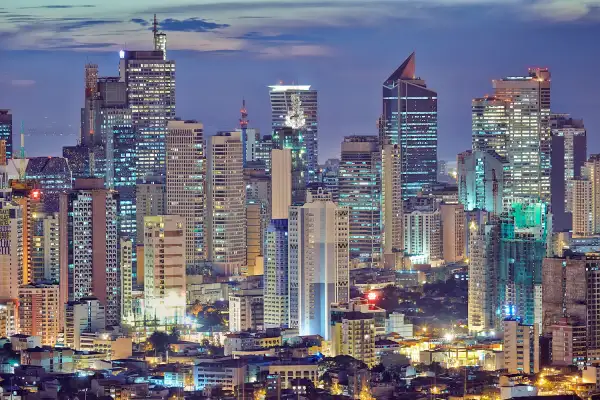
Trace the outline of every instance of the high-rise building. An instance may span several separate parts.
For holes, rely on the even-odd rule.
[[[213,269],[217,274],[232,275],[238,275],[242,267],[246,266],[246,192],[244,180],[244,175],[241,138],[239,132],[221,132],[211,137],[207,155],[207,163],[208,169],[207,180],[206,233],[207,259],[212,263]]]
[[[167,172],[166,183],[167,205],[167,214],[185,217],[186,231],[186,265],[192,269],[200,268],[202,262],[205,258],[204,235],[204,212],[205,178],[203,125],[195,121],[172,120],[167,123]]]
[[[381,264],[382,241],[381,180],[381,153],[377,136],[347,136],[341,144],[341,158],[339,170],[339,205],[349,208],[349,238],[350,242],[349,255],[352,262],[358,266],[377,266]]]
[[[272,152],[272,164],[274,167],[271,175],[272,185],[272,198],[271,202],[272,208],[272,219],[288,219],[289,207],[292,203],[292,154],[290,149],[274,149]]]
[[[2,240],[0,240],[0,299],[17,299],[19,295],[20,276],[22,275],[19,270],[23,264],[23,225],[22,208],[15,202],[11,201],[11,193],[10,189],[2,189],[0,192],[0,232],[2,232]]]
[[[12,135],[13,133],[13,119],[10,110],[0,109],[0,140],[5,141],[5,152],[7,160],[13,158],[14,155]]]
[[[493,152],[502,157],[507,157],[508,135],[510,103],[508,100],[491,96],[487,96],[482,98],[476,98],[472,100],[472,148],[473,152],[479,151],[484,152]]]
[[[427,87],[425,80],[416,77],[415,53],[412,53],[386,80],[383,85],[383,113],[380,125],[382,143],[401,145],[402,165],[402,195],[404,199],[416,196],[424,184],[432,184],[437,182],[437,138],[438,134],[437,111],[437,93]]]
[[[288,219],[273,219],[266,232],[265,245],[264,290],[264,318],[265,328],[274,328],[287,327],[289,323],[289,289],[288,285],[289,281],[288,254]]]
[[[167,128],[167,122],[175,117],[175,61],[165,60],[165,54],[162,50],[154,51],[121,51],[120,72],[120,80],[126,84],[127,90],[127,105],[131,110],[133,126],[138,136],[137,159],[137,174],[139,180],[157,176],[165,176],[166,170],[165,152]]]
[[[402,162],[400,145],[386,144],[382,146],[382,189],[381,194],[383,230],[382,235],[382,247],[386,265],[396,265],[395,254],[401,254],[404,248],[403,239],[403,207],[401,173]],[[387,259],[391,257],[391,261]]]
[[[264,314],[263,293],[263,289],[242,289],[230,294],[229,297],[229,330],[232,332],[240,332],[250,330],[256,331],[264,330]]]
[[[349,236],[348,209],[337,205],[324,196],[311,199],[305,205],[291,207],[289,217],[289,299],[290,327],[299,329],[300,335],[319,334],[328,341],[330,336],[331,303],[343,303],[349,301]]]
[[[29,280],[25,283],[46,282],[58,283],[60,279],[60,256],[59,213],[48,214],[41,212],[33,212],[30,218],[28,229],[28,243],[24,245],[28,247],[29,261]]]
[[[107,325],[118,325],[120,321],[121,298],[120,287],[120,272],[118,258],[118,228],[117,224],[118,208],[118,195],[115,191],[104,188],[104,182],[101,178],[77,179],[71,192],[62,194],[60,198],[60,230],[61,300],[76,301],[85,297],[96,297],[105,308]]]
[[[587,158],[587,144],[586,131],[583,121],[571,118],[569,114],[552,114],[550,119],[552,139],[551,148],[552,153],[551,158],[552,165],[551,176],[553,227],[555,231],[566,231],[571,229],[571,219],[573,195],[573,180],[582,176],[581,172]]]
[[[583,169],[582,170],[582,177],[591,182],[591,194],[592,198],[591,205],[592,209],[591,213],[592,221],[592,229],[595,234],[600,232],[600,154],[595,154],[590,156]]]
[[[259,141],[254,155],[255,161],[263,163],[265,167],[265,171],[267,175],[271,175],[271,153],[274,148],[273,139],[273,135],[264,135]]]
[[[516,319],[508,319],[503,322],[504,332],[503,353],[504,351],[504,365],[509,374],[537,374],[540,370],[539,330],[536,324],[531,325],[525,324]]]
[[[137,222],[136,226],[137,238],[136,242],[140,245],[143,244],[144,230],[144,217],[148,216],[167,215],[166,196],[166,184],[161,180],[156,180],[136,184],[136,216]]]
[[[600,254],[586,254],[586,262],[587,294],[586,298],[587,312],[586,324],[588,328],[587,333],[587,356],[588,362],[593,363],[600,361],[600,315],[597,310],[600,309],[600,294],[597,289],[600,285]]]
[[[180,216],[151,216],[145,217],[144,244],[144,290],[145,312],[146,318],[156,319],[162,324],[173,324],[182,323],[185,316],[186,298],[186,269],[185,260],[186,238],[185,218]]]
[[[594,234],[593,196],[592,194],[593,184],[589,179],[581,178],[574,178],[570,180],[571,192],[570,208],[572,216],[572,228],[573,236],[589,236]]]
[[[101,144],[90,147],[80,144],[73,146],[63,146],[62,151],[63,157],[67,160],[69,168],[71,171],[72,181],[82,178],[97,177],[103,178],[106,174],[106,151],[105,146]]]
[[[404,215],[404,244],[406,253],[415,264],[424,264],[442,260],[442,235],[441,216],[438,202],[432,199],[415,197],[410,199],[405,205]]]
[[[133,270],[133,241],[128,238],[120,238],[119,253],[119,260],[121,275],[121,315],[122,321],[129,322],[133,319]]]
[[[344,314],[341,320],[341,354],[350,356],[357,360],[364,362],[367,366],[372,367],[376,365],[375,350],[376,333],[375,330],[375,323],[372,315],[359,312],[350,312]]]
[[[65,324],[64,328],[65,338],[65,346],[77,350],[81,350],[81,333],[93,333],[101,331],[106,328],[106,319],[104,307],[97,298],[89,297],[74,301],[68,302],[65,306]]]
[[[60,312],[59,285],[35,284],[21,286],[18,291],[19,305],[19,319],[20,317],[19,329],[21,334],[36,336],[40,336],[42,345],[54,347],[60,330],[60,320],[59,316]]]
[[[466,248],[465,241],[466,237],[465,224],[466,221],[464,207],[460,204],[446,204],[442,203],[440,206],[440,211],[442,231],[442,242],[443,260],[447,263],[457,262],[462,261],[465,257]]]
[[[263,275],[264,269],[264,240],[267,228],[271,219],[271,207],[272,185],[271,178],[266,173],[265,168],[263,163],[255,161],[247,161],[244,171],[244,175],[246,190],[246,212],[247,234],[247,268],[245,272],[248,275]]]
[[[301,205],[305,203],[306,199],[307,186],[310,182],[308,180],[308,165],[306,141],[301,130],[285,127],[274,131],[273,138],[273,149],[289,149],[291,153],[291,197],[292,205]]]
[[[61,157],[36,157],[29,158],[27,164],[25,172],[25,179],[29,181],[36,181],[35,187],[40,189],[44,196],[44,211],[48,213],[58,212],[59,208],[59,195],[68,191],[72,188],[72,181],[71,172],[67,160]]]
[[[314,182],[318,167],[318,101],[317,90],[311,89],[311,85],[269,85],[272,116],[272,131],[275,132],[285,127],[294,129],[299,131],[305,146],[306,174],[305,178],[307,183]]]
[[[550,73],[548,69],[542,68],[530,69],[528,76],[510,77],[493,81],[495,97],[510,101],[507,155],[511,169],[511,181],[510,196],[512,202],[537,201],[550,202],[551,142],[550,111]]]
[[[4,299],[0,300],[0,335],[7,338],[19,333],[18,300],[16,297],[15,299]]]
[[[154,17],[153,26],[154,51],[159,51],[163,53],[163,59],[166,60],[167,54],[167,36],[164,32],[160,32],[158,28],[159,24],[155,13]]]
[[[500,215],[509,205],[505,200],[505,194],[508,189],[510,177],[510,169],[507,160],[494,152],[472,151],[469,150],[457,155],[457,173],[459,202],[464,206],[465,210],[470,211],[477,209],[491,212]]]

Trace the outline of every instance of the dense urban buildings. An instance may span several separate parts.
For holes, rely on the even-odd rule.
[[[0,112],[0,141],[4,141],[5,151],[5,156],[7,160],[13,158],[13,117],[10,110],[1,109]]]

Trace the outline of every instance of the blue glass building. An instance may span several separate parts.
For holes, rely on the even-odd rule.
[[[0,140],[6,141],[6,160],[13,158],[13,147],[12,134],[13,124],[12,115],[9,110],[4,110],[0,109]]]
[[[404,62],[383,84],[383,114],[380,129],[380,133],[382,142],[401,145],[402,163],[402,194],[404,199],[417,196],[423,185],[435,183],[437,179],[437,93],[428,88],[425,81],[415,76],[415,53],[412,53]]]

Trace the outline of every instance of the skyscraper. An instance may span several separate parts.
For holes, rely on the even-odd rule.
[[[41,344],[45,346],[55,346],[60,329],[60,309],[62,305],[59,298],[59,285],[35,284],[30,285],[23,285],[18,289],[19,297],[19,301],[20,333],[25,335],[40,336]]]
[[[0,140],[5,141],[6,155],[6,160],[13,158],[13,142],[12,138],[13,128],[13,119],[10,110],[0,109]]]
[[[207,163],[208,171],[207,178],[206,233],[207,259],[212,263],[213,269],[216,273],[230,276],[239,274],[242,267],[246,266],[246,191],[245,187],[241,136],[240,132],[221,132],[210,138],[210,143],[207,154]]]
[[[167,214],[185,217],[186,229],[186,265],[194,269],[200,267],[201,262],[205,259],[204,252],[204,214],[205,178],[203,125],[195,121],[172,120],[168,122],[167,145],[167,172],[166,183],[167,205]]]
[[[509,197],[513,202],[537,201],[550,202],[551,140],[550,115],[550,73],[548,69],[540,68],[529,69],[529,76],[509,77],[493,82],[496,97],[510,102],[507,153],[511,169],[511,186]]]
[[[493,151],[487,152],[477,150],[471,151],[469,150],[457,155],[457,174],[459,201],[465,208],[465,210],[470,211],[477,209],[491,212],[500,215],[504,210],[507,205],[504,202],[504,194],[508,189],[508,185],[510,169],[507,160]]]
[[[572,192],[571,197],[571,207],[572,223],[571,223],[573,235],[576,236],[590,236],[594,234],[594,228],[593,201],[592,189],[593,189],[592,181],[584,178],[575,178],[570,180],[571,188]]]
[[[396,255],[401,255],[404,248],[403,239],[403,209],[401,173],[402,162],[400,145],[396,144],[384,144],[382,147],[382,163],[381,172],[382,188],[381,195],[383,231],[382,234],[382,249],[384,256],[386,265],[391,267],[396,265]]]
[[[592,229],[594,234],[600,233],[600,154],[592,154],[589,158],[582,170],[583,178],[590,181],[591,185],[591,197],[592,195],[591,207]]]
[[[50,213],[59,211],[59,198],[60,194],[69,191],[72,186],[71,172],[67,160],[61,157],[34,157],[28,159],[27,165],[25,171],[25,177],[27,181],[36,181],[35,187],[40,189],[44,196],[44,211]]]
[[[302,206],[291,207],[289,217],[289,301],[290,327],[299,329],[301,335],[319,334],[326,340],[330,340],[331,304],[348,302],[349,296],[348,209],[337,205],[325,197],[312,199],[308,198],[309,202]]]
[[[349,214],[349,255],[352,262],[358,265],[371,266],[377,265],[381,262],[382,242],[381,183],[381,154],[377,136],[347,136],[341,144],[341,158],[339,170],[339,205],[347,207]]]
[[[120,71],[120,80],[126,84],[127,90],[127,105],[131,109],[133,126],[138,136],[138,154],[137,171],[138,179],[156,176],[165,176],[166,170],[165,154],[167,122],[175,117],[175,62],[166,60],[164,51],[125,51],[121,52]]]
[[[295,129],[288,127],[276,129],[273,135],[273,149],[289,149],[291,152],[291,175],[292,179],[291,184],[291,196],[293,205],[301,205],[305,203],[307,189],[309,172],[307,144],[302,130]]]
[[[146,318],[152,319],[156,318],[160,323],[171,324],[182,323],[185,316],[186,298],[186,270],[185,259],[186,237],[185,218],[178,216],[151,216],[145,217],[144,254],[144,293]]]
[[[505,99],[497,98],[493,96],[488,96],[481,98],[476,98],[472,100],[472,151],[494,152],[503,157],[507,156],[508,135],[509,121],[510,102]]]
[[[272,198],[271,202],[272,208],[272,219],[287,219],[289,214],[289,207],[292,203],[292,174],[291,170],[292,160],[291,150],[287,149],[276,149],[272,151],[272,163],[274,167],[272,174],[272,187],[276,189],[272,191]]]
[[[404,199],[416,196],[424,184],[434,184],[437,180],[437,93],[427,87],[425,80],[416,77],[415,53],[412,53],[386,80],[383,85],[383,113],[380,128],[380,132],[382,143],[397,144],[401,145],[402,163],[402,194]]]
[[[441,260],[443,255],[442,250],[442,237],[441,216],[438,203],[435,199],[415,197],[409,200],[405,207],[403,215],[404,219],[404,245],[406,254],[410,256],[413,263],[424,264]]]
[[[11,200],[11,191],[7,189],[0,190],[0,230],[3,236],[0,242],[0,299],[17,299],[19,294],[19,275],[20,277],[19,269],[23,262],[23,221],[21,207],[16,203]]]
[[[550,121],[552,136],[552,150],[551,191],[553,222],[554,231],[568,231],[571,227],[571,217],[573,197],[573,179],[581,177],[581,170],[585,163],[587,155],[586,131],[583,120],[572,119],[569,114],[553,114]]]
[[[120,275],[118,257],[118,228],[117,224],[118,194],[114,191],[104,188],[104,182],[101,178],[77,179],[72,191],[60,195],[60,236],[61,248],[60,252],[61,278],[61,300],[71,301],[92,296],[98,298],[105,308],[107,325],[118,325],[120,321]]]
[[[272,131],[274,132],[282,128],[287,127],[301,131],[306,148],[306,167],[307,175],[305,178],[307,183],[314,182],[318,167],[318,101],[317,90],[311,89],[311,85],[269,85],[272,117]]]
[[[289,325],[289,286],[288,249],[288,219],[273,219],[266,232],[265,247],[264,290],[264,322],[266,328],[274,328],[285,327]]]

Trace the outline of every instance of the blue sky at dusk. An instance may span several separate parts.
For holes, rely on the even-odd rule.
[[[169,57],[177,62],[177,115],[183,118],[204,121],[206,135],[236,127],[242,98],[246,99],[252,125],[268,133],[270,113],[267,86],[278,82],[310,84],[319,90],[320,144],[321,160],[338,155],[343,135],[376,133],[375,123],[381,111],[381,84],[412,51],[416,51],[417,74],[439,93],[439,154],[442,159],[454,159],[457,153],[470,147],[470,99],[492,92],[491,79],[524,74],[529,66],[546,66],[552,70],[552,111],[569,113],[586,121],[589,153],[600,152],[600,78],[600,0],[326,0],[320,1],[248,0],[0,0],[0,108],[11,108],[16,120],[25,122],[29,155],[60,155],[62,145],[74,144],[78,137],[79,115],[83,100],[83,70],[86,62],[98,63],[101,76],[117,76],[119,49],[142,50],[152,47],[151,18],[157,12],[161,30],[168,34]]]

